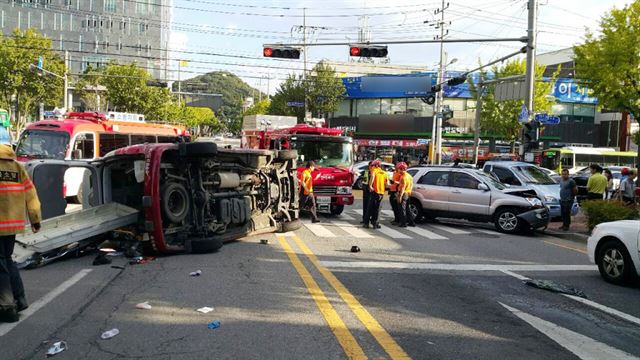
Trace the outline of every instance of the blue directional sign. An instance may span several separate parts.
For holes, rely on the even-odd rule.
[[[560,123],[560,117],[542,113],[540,114],[536,114],[535,117],[535,121],[539,122],[541,124],[552,125],[556,125]]]
[[[43,66],[43,57],[41,56],[39,56],[38,61],[38,68],[41,68],[42,70]]]
[[[529,116],[527,108],[523,103],[518,119],[520,123],[524,123],[528,122],[528,116]]]
[[[287,104],[287,106],[292,107],[304,107],[304,102],[292,101],[288,101]]]

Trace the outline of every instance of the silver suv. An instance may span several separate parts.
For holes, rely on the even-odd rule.
[[[412,168],[408,170],[414,179],[414,186],[409,206],[410,210],[418,221],[423,219],[432,220],[438,217],[457,218],[480,222],[493,222],[497,230],[507,233],[516,233],[522,230],[528,230],[546,227],[549,221],[549,214],[547,209],[531,190],[510,190],[502,184],[480,170],[455,167],[433,167]]]

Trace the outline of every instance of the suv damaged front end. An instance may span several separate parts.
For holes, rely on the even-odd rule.
[[[528,224],[530,229],[546,229],[550,220],[549,209],[544,204],[536,195],[534,191],[530,190],[519,190],[515,191],[505,191],[507,194],[524,198],[530,206],[529,205],[529,210],[519,213],[517,217]]]

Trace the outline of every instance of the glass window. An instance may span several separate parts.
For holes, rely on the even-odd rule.
[[[127,135],[108,133],[103,133],[99,135],[100,152],[100,156],[103,156],[112,151],[124,147],[129,146],[129,136]]]
[[[177,138],[172,136],[158,136],[158,143],[173,143],[177,142]]]
[[[81,134],[77,136],[75,141],[71,155],[72,159],[94,159],[94,138],[93,134],[89,133],[87,134]]]
[[[422,176],[418,182],[420,184],[428,185],[443,186],[448,186],[449,172],[443,171],[431,171],[426,174]]]
[[[386,99],[382,98],[384,99],[380,99],[381,104],[380,109],[380,113],[383,114],[391,114],[391,99]]]
[[[149,143],[156,143],[156,137],[152,135],[131,135],[131,145]]]
[[[357,116],[364,115],[376,114],[380,114],[380,99],[356,99],[357,109]]]
[[[104,9],[105,11],[114,12],[116,11],[116,0],[104,0]]]
[[[413,177],[415,177],[415,176],[419,170],[417,169],[411,169],[407,170],[407,173]]]
[[[390,112],[392,114],[405,114],[407,111],[407,99],[403,98],[399,98],[395,99],[391,99]]]
[[[501,167],[498,167],[494,166],[492,171],[504,185],[505,184],[516,186],[520,186],[521,185],[520,181],[516,178],[512,171],[509,170]]]
[[[480,182],[473,177],[469,175],[464,173],[454,172],[453,177],[452,186],[455,187],[469,189],[477,189]]]
[[[300,139],[292,141],[292,149],[297,150],[300,163],[312,160],[320,167],[330,167],[343,166],[347,167],[352,164],[353,154],[353,148],[352,144],[348,142],[319,141],[306,141]]]
[[[428,117],[433,116],[434,112],[433,109],[433,105],[429,105],[425,103],[419,98],[408,98],[407,101],[407,114],[411,114],[417,117]]]
[[[334,113],[334,117],[351,117],[351,101],[353,100],[344,100],[339,103],[338,108]]]
[[[557,115],[573,115],[573,104],[553,104],[552,107],[552,114]]]
[[[65,132],[59,131],[25,130],[22,134],[16,149],[17,156],[35,159],[55,159],[62,160],[65,158],[69,141],[69,134]]]
[[[573,106],[573,115],[577,116],[594,117],[595,117],[595,105],[575,104]]]
[[[527,183],[539,184],[544,185],[548,185],[555,184],[555,181],[546,173],[541,170],[537,167],[533,166],[518,166],[514,168],[524,177],[524,178]]]

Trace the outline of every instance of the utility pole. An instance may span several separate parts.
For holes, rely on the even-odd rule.
[[[308,110],[307,97],[307,55],[306,22],[306,8],[303,8],[303,47],[303,78],[304,100],[304,119],[306,120]]]
[[[68,79],[69,56],[69,52],[65,50],[64,55],[64,76],[63,74],[64,80],[64,94],[63,105],[66,113],[67,112],[69,111],[69,103],[68,99],[69,97],[68,90],[69,86]]]
[[[474,136],[474,152],[473,165],[478,163],[480,135],[480,124],[482,104],[482,98],[484,87],[482,74],[481,72],[478,83],[476,86],[476,111],[475,115]]]
[[[443,95],[443,91],[441,90],[437,92],[436,97],[434,119],[434,124],[432,127],[432,147],[434,151],[431,161],[432,164],[441,164],[442,126],[442,115]],[[438,10],[441,16],[437,25],[440,29],[440,35],[438,38],[440,41],[440,54],[438,76],[437,84],[442,84],[444,79],[444,70],[446,59],[444,48],[445,24],[445,11],[449,4],[442,0],[442,7]]]
[[[527,52],[525,82],[525,103],[528,113],[527,123],[531,121],[532,114],[534,113],[535,80],[535,56],[537,17],[537,0],[528,0],[528,17],[527,40]],[[524,153],[529,150],[529,144],[525,142],[525,133],[523,129],[521,139],[522,144],[520,154],[522,160],[524,160]]]
[[[181,105],[182,101],[181,82],[181,66],[182,60],[179,59],[178,62],[178,94],[179,102]]]

